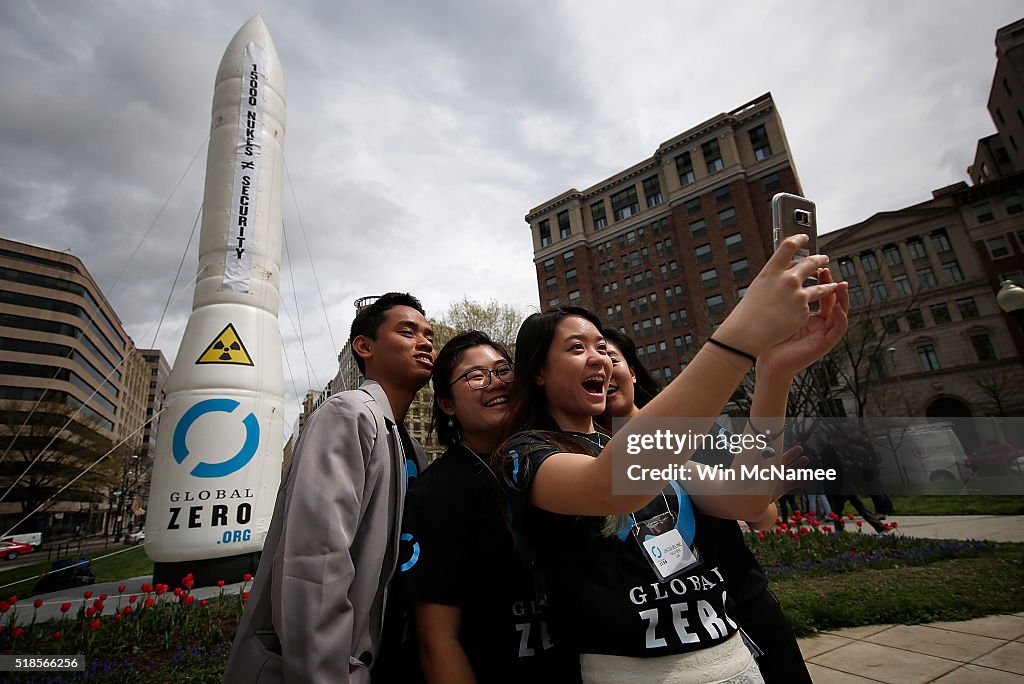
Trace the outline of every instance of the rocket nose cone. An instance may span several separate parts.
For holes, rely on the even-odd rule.
[[[241,75],[245,47],[250,43],[258,45],[263,49],[265,57],[265,65],[268,81],[276,91],[283,93],[283,78],[279,58],[271,36],[260,14],[256,14],[245,23],[236,33],[225,50],[217,72],[217,83],[226,78],[237,77]]]

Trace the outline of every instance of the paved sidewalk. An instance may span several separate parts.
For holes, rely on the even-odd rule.
[[[947,622],[922,625],[875,625],[828,632],[798,641],[813,680],[817,684],[923,684],[933,682],[944,684],[1024,684],[1024,612],[1013,615],[1000,615],[959,622]],[[910,537],[951,539],[981,539],[1000,542],[1024,542],[1024,516],[900,516],[889,516],[888,522],[898,521],[897,534]]]
[[[961,622],[947,622],[922,625],[879,625],[846,629],[798,640],[814,684],[923,684],[933,682],[940,684],[1024,684],[1024,612],[1013,615],[992,616]]]

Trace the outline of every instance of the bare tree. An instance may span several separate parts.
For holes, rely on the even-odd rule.
[[[485,332],[493,339],[509,346],[513,345],[520,326],[526,316],[523,311],[509,304],[502,304],[493,299],[485,303],[480,303],[465,297],[451,305],[441,321],[451,329],[452,334],[472,329]]]
[[[985,415],[1002,417],[1021,415],[1021,408],[1024,403],[1024,391],[1019,374],[1010,372],[1005,368],[983,370],[968,375],[971,382],[983,398],[979,403]]]

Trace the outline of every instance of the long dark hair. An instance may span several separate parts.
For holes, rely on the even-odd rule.
[[[621,351],[624,360],[636,378],[636,382],[634,386],[634,403],[637,408],[642,408],[660,392],[661,388],[640,360],[637,353],[637,348],[635,344],[628,336],[617,329],[611,328],[602,329],[603,336],[611,343]]]
[[[505,345],[491,339],[485,332],[470,330],[459,334],[449,340],[437,355],[432,371],[433,400],[431,429],[436,430],[439,442],[446,447],[451,447],[458,441],[461,430],[456,417],[447,415],[441,408],[440,399],[452,399],[451,374],[461,361],[466,351],[477,346],[490,346],[508,361],[512,361],[511,353]]]
[[[572,453],[588,453],[591,448],[580,440],[563,432],[550,414],[545,388],[537,384],[535,380],[545,365],[550,348],[553,342],[556,328],[563,319],[573,316],[583,318],[601,330],[601,322],[597,315],[583,307],[567,306],[553,308],[530,316],[523,322],[517,335],[515,346],[515,358],[516,380],[513,386],[505,427],[503,443],[496,451],[492,459],[496,470],[503,473],[508,469],[509,461],[506,445],[509,438],[520,432],[531,432],[562,449]],[[528,465],[528,454],[520,454],[523,466]]]

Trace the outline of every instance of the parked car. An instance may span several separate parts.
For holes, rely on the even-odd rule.
[[[144,528],[125,535],[125,544],[134,545],[144,542],[146,536]]]
[[[0,542],[14,541],[30,545],[35,548],[42,544],[42,533],[38,532],[32,533],[22,533],[9,535],[0,538]]]
[[[0,557],[9,560],[14,560],[23,554],[31,552],[33,549],[32,545],[14,541],[5,541],[0,543]]]
[[[967,465],[975,472],[979,474],[1005,474],[1018,463],[1020,458],[1024,458],[1024,453],[1013,446],[1008,444],[993,444],[980,447],[974,450],[967,459]]]

